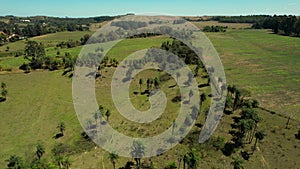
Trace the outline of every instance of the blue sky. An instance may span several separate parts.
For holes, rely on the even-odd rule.
[[[103,15],[116,15],[129,13],[142,14],[155,14],[178,15],[183,16],[190,15],[194,16],[211,15],[237,15],[260,14],[289,14],[300,15],[300,0],[226,0],[158,0],[153,0],[149,1],[143,0],[71,0],[49,0],[45,1],[41,0],[1,0],[0,15],[32,16],[37,15],[44,15],[66,17],[64,16],[73,17],[100,16]]]

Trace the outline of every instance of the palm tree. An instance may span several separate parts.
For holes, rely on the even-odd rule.
[[[63,165],[64,159],[62,155],[56,155],[58,156],[54,156],[55,161],[57,164],[59,168],[60,169],[64,166]]]
[[[99,107],[98,111],[99,109],[98,116],[100,120],[100,124],[101,124],[103,115],[104,113],[104,107],[101,105],[99,105]]]
[[[6,83],[2,82],[1,83],[1,88],[4,89],[6,88]]]
[[[107,110],[105,114],[107,118],[107,121],[109,121],[109,118],[111,114],[110,110]]]
[[[64,122],[60,122],[57,126],[56,128],[61,132],[62,136],[64,136],[64,132],[66,127],[65,126]]]
[[[94,117],[96,124],[97,127],[97,123],[99,116],[99,112],[98,111],[94,113]]]
[[[172,129],[172,137],[174,135],[174,131],[177,126],[176,122],[177,121],[173,120]]]
[[[23,159],[22,161],[21,157],[15,155],[11,155],[9,159],[5,161],[9,162],[8,163],[7,165],[8,169],[22,169],[23,167]]]
[[[256,146],[259,139],[260,141],[264,139],[265,135],[266,134],[262,131],[257,131],[259,132],[255,133],[255,139],[256,137],[255,143],[253,149],[253,154],[256,149]]]
[[[189,95],[189,102],[191,98],[194,94],[193,90],[190,90]]]
[[[203,103],[206,99],[206,94],[204,93],[203,92],[200,96],[200,108],[201,108]]]
[[[238,104],[239,104],[241,100],[240,96],[241,98],[241,93],[238,89],[234,89],[235,91],[235,98],[234,99],[232,112],[234,112],[237,108]]]
[[[8,93],[7,89],[3,88],[5,89],[2,89],[1,94],[4,99],[6,99],[7,93]]]
[[[65,157],[61,160],[63,161],[61,162],[65,169],[69,169],[69,168],[71,165],[71,161],[69,157]]]
[[[240,135],[241,141],[244,137],[247,141],[247,134],[248,136],[248,140],[250,140],[249,138],[252,130],[255,124],[254,120],[250,119],[242,119],[238,122],[239,132],[240,130]]]
[[[90,119],[89,118],[86,122],[86,127],[89,131],[91,128],[92,124],[92,120]]]
[[[40,160],[44,153],[45,153],[45,149],[43,145],[41,144],[37,144],[36,149],[36,154],[39,160]]]
[[[180,76],[180,72],[176,72],[176,80],[178,84],[178,79]]]
[[[141,90],[143,82],[143,79],[141,77],[139,80],[140,92],[140,94],[142,90]]]
[[[150,90],[150,87],[151,81],[149,77],[146,82],[147,84],[147,90]]]
[[[199,162],[199,158],[196,150],[195,149],[191,149],[193,150],[191,151],[187,154],[187,158],[188,168],[191,169],[197,169]]]
[[[186,164],[188,164],[188,155],[186,153],[183,157],[183,169],[186,169]]]
[[[119,157],[118,154],[117,154],[113,152],[114,153],[110,153],[108,159],[109,157],[109,159],[113,165],[113,168],[115,169],[116,161],[117,161]]]
[[[132,151],[130,153],[132,157],[133,157],[136,162],[136,168],[139,169],[140,169],[140,159],[144,156],[145,152],[143,151],[145,151],[145,147],[141,142],[137,141],[133,141],[132,147]]]
[[[245,162],[243,160],[239,158],[235,158],[233,162],[231,163],[234,165],[234,169],[243,169],[245,168],[241,165]]]
[[[153,82],[156,89],[159,89],[160,87],[160,79],[156,77],[154,78],[154,82]]]
[[[183,155],[180,153],[177,154],[178,165],[178,169],[180,169],[181,165],[181,161],[183,160]]]

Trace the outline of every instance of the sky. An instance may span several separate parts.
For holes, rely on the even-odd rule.
[[[0,15],[31,16],[42,15],[64,17],[82,17],[111,15],[122,15],[128,13],[132,13],[146,15],[166,15],[189,16],[218,15],[241,15],[264,14],[272,15],[277,14],[285,14],[300,15],[300,0],[223,0],[146,0],[70,0],[4,0],[0,0]]]

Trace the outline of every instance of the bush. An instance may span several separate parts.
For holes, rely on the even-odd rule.
[[[165,169],[176,169],[177,167],[175,163],[176,162],[171,161],[173,162],[169,162],[164,168]]]
[[[226,29],[229,27],[217,26],[206,26],[201,30],[204,32],[226,32]]]

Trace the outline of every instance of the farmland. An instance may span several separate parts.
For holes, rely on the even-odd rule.
[[[260,102],[260,107],[266,110],[257,109],[258,113],[262,120],[259,125],[260,130],[265,130],[266,138],[258,144],[258,149],[250,159],[244,163],[245,168],[295,168],[300,165],[298,160],[300,156],[299,151],[300,143],[294,136],[299,129],[300,123],[299,109],[300,93],[299,85],[300,63],[300,39],[272,34],[269,30],[261,30],[245,29],[251,26],[247,24],[221,24],[230,28],[224,33],[206,33],[220,55],[226,74],[227,82],[240,88],[249,90],[254,98]],[[14,57],[15,52],[22,51],[25,45],[25,40],[9,43],[10,52],[5,52],[6,46],[0,47],[1,54],[0,61],[1,67],[12,70],[1,72],[0,82],[5,82],[9,91],[7,101],[0,103],[0,111],[2,118],[0,135],[1,139],[0,146],[0,168],[4,168],[9,155],[14,154],[24,157],[26,161],[34,156],[34,147],[37,142],[43,143],[46,149],[45,158],[51,159],[51,149],[58,143],[72,144],[80,139],[82,130],[73,107],[72,98],[72,79],[62,75],[62,70],[53,71],[39,70],[26,74],[17,69],[25,61],[22,56]],[[150,135],[164,131],[165,127],[171,124],[169,119],[176,118],[178,105],[170,103],[162,117],[149,129],[143,127],[136,129],[118,113],[110,99],[105,99],[110,97],[110,81],[115,68],[109,67],[104,70],[104,78],[96,80],[96,93],[97,99],[106,109],[110,109],[112,113],[110,123],[119,131],[132,136],[141,133]],[[108,53],[108,57],[121,60],[129,54],[142,49],[153,47],[160,47],[163,41],[171,40],[167,37],[159,36],[158,37],[129,39],[122,41]],[[70,168],[113,168],[107,157],[109,153],[96,146],[89,150],[71,155],[72,164]],[[231,168],[232,157],[225,156],[221,151],[210,148],[208,143],[198,147],[200,159],[199,168]],[[85,34],[92,34],[92,32],[61,32],[29,39],[44,43],[46,50],[46,55],[55,55],[57,50],[55,46],[59,41],[78,40]],[[147,97],[131,94],[135,91],[139,91],[138,79],[157,76],[158,71],[146,71],[141,73],[133,80],[130,90],[132,103],[139,109],[148,109]],[[187,150],[190,143],[186,142],[176,146],[173,150],[152,159],[156,167],[160,168],[168,162],[173,161],[177,162],[177,152]],[[222,137],[228,142],[231,138],[230,132],[233,118],[239,116],[238,112],[229,115],[225,115],[212,138]],[[176,95],[176,88],[172,90],[168,86],[175,84],[174,80],[163,82],[161,88],[167,93],[169,101]],[[59,139],[52,138],[57,132],[56,126],[59,121],[64,121],[66,125],[65,136]],[[58,49],[62,53],[69,52],[73,56],[77,56],[83,46],[79,46],[71,49]],[[117,167],[123,166],[130,158],[120,158],[117,163]],[[190,137],[198,136],[199,128],[195,126]],[[213,22],[195,24],[200,27],[218,24]],[[290,128],[286,130],[285,125],[289,116],[291,116]],[[196,123],[203,123],[205,118],[203,112]],[[209,87],[200,89],[200,91],[209,94]],[[204,107],[209,107],[209,98],[204,102]],[[248,145],[243,150],[249,151],[252,147]],[[206,80],[202,78],[198,79],[202,83]],[[125,127],[120,125],[123,120]],[[237,152],[233,157],[240,156]],[[149,162],[149,158],[143,161]]]

